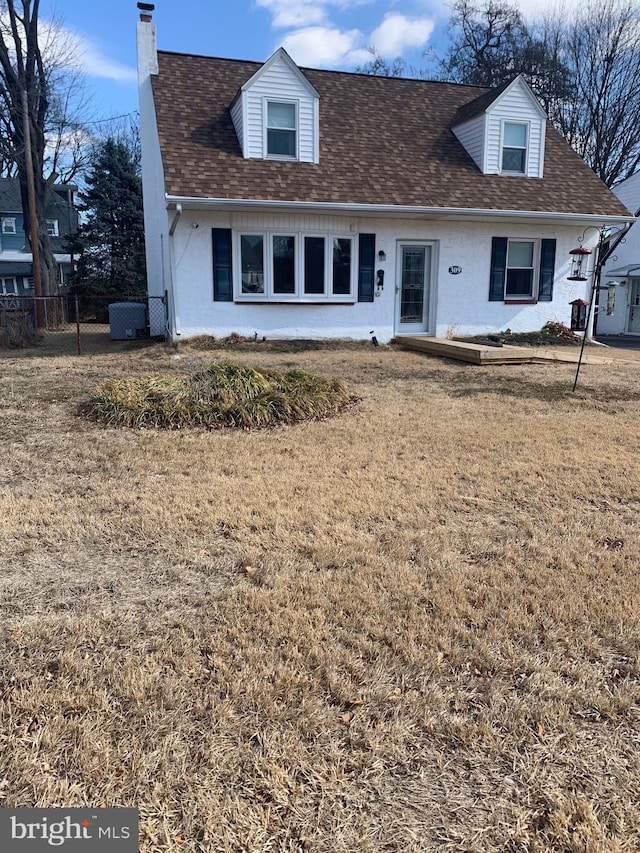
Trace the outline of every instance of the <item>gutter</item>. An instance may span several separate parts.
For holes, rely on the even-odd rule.
[[[173,196],[166,194],[167,209],[176,210],[176,218],[172,224],[171,235],[184,208],[220,208],[234,210],[261,209],[302,211],[327,213],[387,216],[414,216],[446,218],[490,218],[495,219],[516,218],[530,220],[549,220],[589,222],[611,225],[622,225],[636,221],[635,216],[568,213],[549,211],[500,210],[476,208],[449,208],[426,206],[416,206],[296,201],[277,201]]]

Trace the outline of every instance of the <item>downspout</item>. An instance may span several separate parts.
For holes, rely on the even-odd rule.
[[[174,333],[177,338],[181,335],[180,326],[180,322],[176,307],[175,290],[174,282],[175,262],[174,242],[173,237],[180,219],[183,211],[182,204],[177,203],[174,216],[169,231],[169,270],[171,302],[171,308],[173,317]]]
[[[175,231],[178,223],[183,211],[182,205],[181,203],[177,203],[174,217],[169,232],[169,236],[173,237]]]

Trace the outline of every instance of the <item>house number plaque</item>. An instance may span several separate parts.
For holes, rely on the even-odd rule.
[[[459,265],[455,265],[448,268],[448,272],[452,275],[458,275],[462,273],[462,269]]]

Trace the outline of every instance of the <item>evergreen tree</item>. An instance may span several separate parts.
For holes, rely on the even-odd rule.
[[[84,296],[100,297],[111,300],[144,296],[146,292],[146,273],[142,193],[142,186],[134,150],[124,142],[110,136],[97,144],[92,168],[85,178],[87,189],[82,193],[80,210],[86,214],[84,221],[80,228],[79,241],[82,252],[77,269],[77,292]]]

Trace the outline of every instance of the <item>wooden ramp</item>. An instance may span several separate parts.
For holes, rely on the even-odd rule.
[[[479,365],[519,363],[540,363],[553,361],[560,362],[577,363],[579,358],[579,347],[551,349],[531,347],[503,346],[492,346],[488,344],[479,344],[419,335],[421,336],[399,336],[394,339],[395,344],[405,348]],[[610,359],[590,355],[584,357],[583,362],[600,363],[608,363]]]

